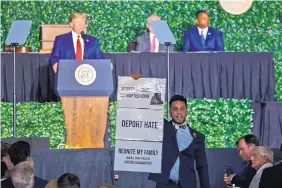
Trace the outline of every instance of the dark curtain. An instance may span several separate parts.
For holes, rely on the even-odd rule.
[[[209,98],[214,99],[223,98],[250,99],[255,102],[274,101],[274,69],[272,53],[264,52],[219,52],[217,53],[171,53],[169,74],[170,78],[169,86],[170,90],[170,95],[179,94],[189,98]],[[54,74],[48,63],[49,54],[16,54],[16,93],[18,102],[27,101],[37,101],[41,102],[58,101],[53,89],[54,85]],[[165,53],[145,53],[105,53],[105,57],[111,59],[114,66],[113,73],[114,80],[113,81],[115,90],[110,98],[116,101],[117,76],[128,76],[134,73],[140,73],[144,77],[167,78],[167,60]],[[1,69],[2,73],[1,82],[1,87],[2,101],[8,102],[12,102],[13,96],[13,53],[1,53]]]

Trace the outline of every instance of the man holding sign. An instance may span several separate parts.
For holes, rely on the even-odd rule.
[[[154,173],[149,173],[149,179],[156,182],[156,188],[197,188],[196,177],[194,167],[194,158],[196,162],[196,166],[198,173],[200,181],[201,188],[210,188],[208,169],[205,148],[205,137],[204,135],[189,127],[185,122],[187,114],[187,102],[184,97],[179,95],[174,95],[170,100],[170,116],[172,117],[172,121],[165,121],[164,124],[163,147],[162,154],[162,171],[160,174]]]

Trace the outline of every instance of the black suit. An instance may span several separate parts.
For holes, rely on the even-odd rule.
[[[282,162],[279,163],[279,164],[269,168],[265,169],[264,170],[262,174],[259,186],[259,188],[282,188]]]
[[[179,171],[179,180],[182,188],[197,188],[195,169],[194,171],[194,161],[196,161],[196,166],[200,180],[201,188],[210,188],[208,169],[207,158],[206,160],[205,143],[205,137],[204,135],[189,127],[191,135],[194,137],[191,143],[187,148],[180,152],[179,152],[177,143],[176,130],[172,124],[172,122],[168,122],[164,119],[164,134],[163,138],[162,159],[162,171],[160,174],[154,173],[150,173],[148,179],[163,185],[163,187],[168,187],[165,185],[169,184],[169,180],[170,172],[179,155],[180,164]]]
[[[256,173],[256,171],[253,167],[252,169],[252,165],[251,161],[247,161],[245,162],[244,162],[242,171],[234,176],[233,175],[232,181],[231,183],[236,185],[237,187],[244,188],[249,188],[249,186],[252,180]]]
[[[34,188],[45,188],[46,184],[47,186],[48,181],[45,180],[35,176],[35,183]],[[11,177],[10,177],[6,179],[2,181],[1,182],[1,188],[14,188]]]

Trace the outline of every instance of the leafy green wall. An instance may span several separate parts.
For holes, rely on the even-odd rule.
[[[217,148],[234,147],[234,142],[239,137],[250,132],[250,128],[252,127],[252,115],[251,102],[248,100],[237,100],[233,99],[225,100],[221,99],[217,100],[203,99],[205,100],[195,99],[188,99],[188,112],[187,121],[192,127],[206,135],[206,145],[210,148]],[[18,127],[17,131],[18,137],[26,137],[35,136],[48,137],[50,138],[51,148],[56,148],[60,144],[65,144],[65,137],[66,131],[65,127],[63,111],[61,103],[45,103],[30,102],[26,103],[17,103],[17,121]],[[1,138],[10,137],[12,136],[12,104],[8,103],[0,103],[1,113]],[[115,145],[116,112],[116,102],[111,102],[109,106],[109,117],[111,124],[109,128],[110,135],[109,140],[112,147]]]
[[[45,103],[28,102],[24,103],[17,103],[17,137],[33,137],[31,136],[40,137],[49,137],[50,143],[51,148],[55,148],[61,143],[65,143],[65,138],[66,132],[63,113],[63,109],[60,103],[51,103],[53,102]],[[11,103],[6,103],[0,102],[1,120],[0,119],[1,126],[1,138],[7,138],[13,136],[13,107]]]
[[[160,15],[162,19],[167,21],[171,28],[177,40],[176,50],[179,50],[182,44],[183,33],[187,28],[188,25],[193,23],[195,12],[199,10],[204,9],[210,13],[211,21],[211,25],[222,30],[224,34],[225,48],[228,51],[273,51],[275,59],[276,91],[276,99],[282,101],[282,5],[281,1],[272,1],[262,0],[260,1],[254,1],[250,10],[242,15],[235,16],[224,11],[221,7],[218,1],[19,1],[7,1],[1,2],[1,46],[3,48],[7,33],[12,22],[18,19],[29,19],[33,21],[32,29],[26,44],[33,47],[33,51],[38,51],[40,46],[39,39],[39,32],[40,24],[68,23],[68,19],[73,10],[79,10],[94,16],[88,21],[88,33],[95,35],[101,40],[102,49],[107,52],[112,51],[118,51],[122,52],[126,51],[127,42],[135,39],[136,36],[145,30],[145,22],[148,14],[154,12]]]

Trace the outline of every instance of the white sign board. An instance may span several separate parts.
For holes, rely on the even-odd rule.
[[[134,78],[128,77],[118,77],[118,95],[117,93],[118,106],[119,108],[123,107],[128,108],[138,108],[155,109],[159,109],[163,110],[164,108],[165,95],[166,79],[148,78],[141,78],[137,80],[132,79]]]
[[[151,141],[162,141],[163,139],[163,114],[163,110],[136,109],[124,108],[120,108],[117,110],[116,127],[116,139],[130,140]]]
[[[128,141],[116,140],[114,170],[117,171],[122,171],[143,172],[160,173],[161,171],[162,148],[162,142],[148,142],[132,141]]]

